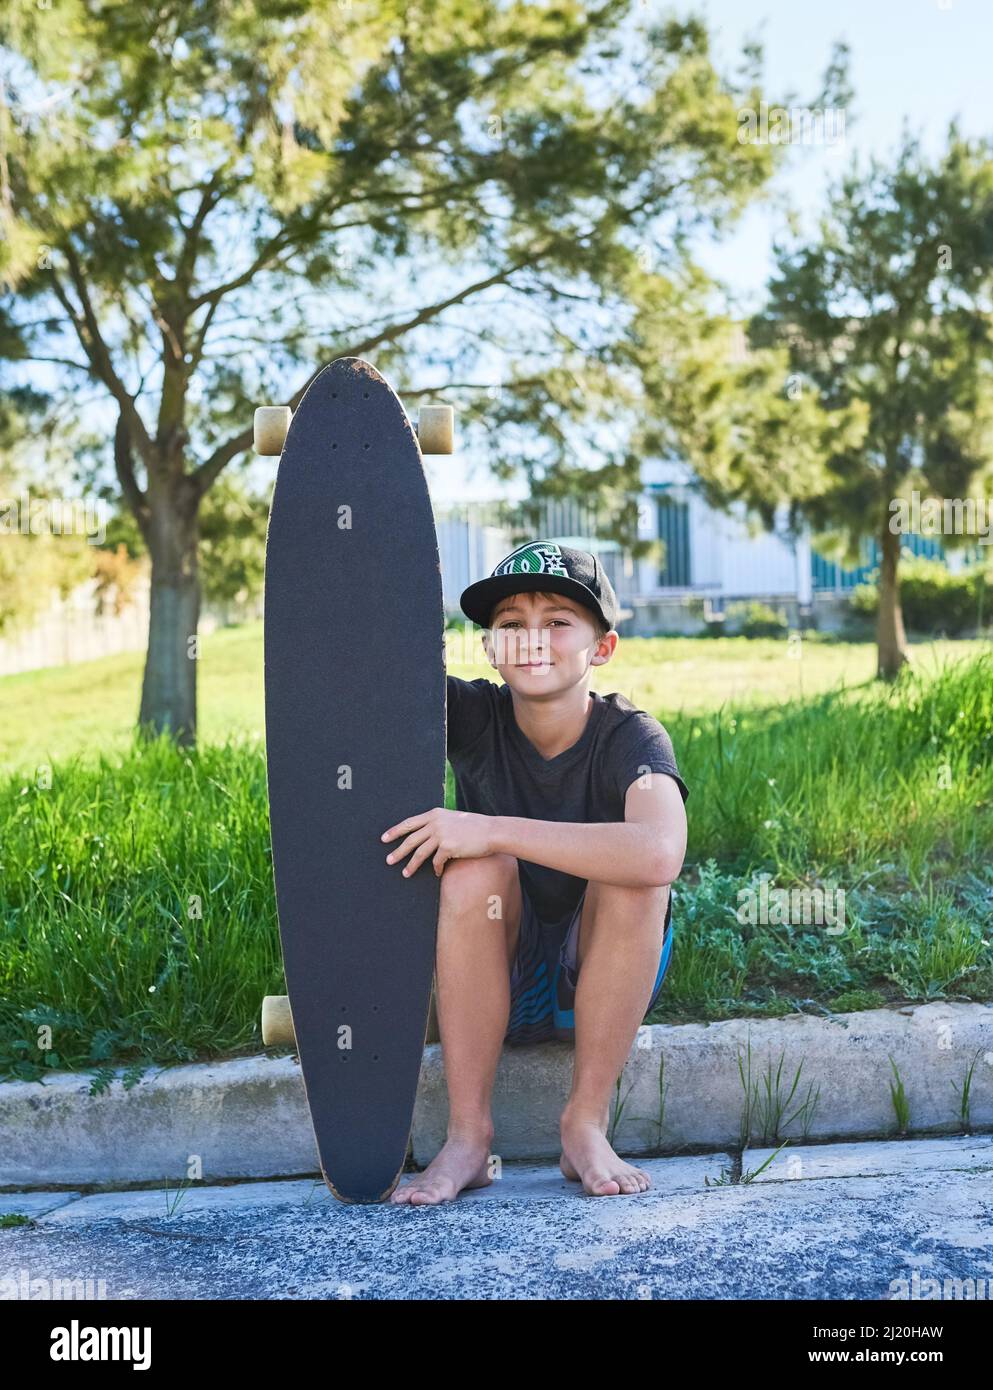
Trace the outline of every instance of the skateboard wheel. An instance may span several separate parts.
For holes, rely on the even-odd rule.
[[[281,454],[292,417],[291,408],[284,406],[264,406],[256,409],[254,416],[254,444],[255,452],[264,456],[277,456]]]
[[[288,996],[264,996],[261,1017],[263,1042],[264,1046],[296,1045],[296,1036],[289,1004]]]
[[[454,450],[454,407],[444,405],[422,406],[419,413],[417,432],[419,444],[422,454],[452,454]]]

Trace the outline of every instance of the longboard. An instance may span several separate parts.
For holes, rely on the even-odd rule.
[[[409,858],[387,865],[383,831],[410,815],[444,804],[446,684],[442,585],[437,535],[417,436],[396,393],[368,362],[345,356],[318,372],[292,415],[287,407],[256,411],[256,449],[266,454],[281,451],[267,532],[264,597],[264,674],[267,777],[276,901],[292,1026],[324,1180],[337,1198],[346,1203],[382,1203],[397,1185],[406,1156],[425,1041],[434,967],[440,883],[427,860],[411,878],[400,872]],[[451,407],[420,411],[424,452],[451,452]]]

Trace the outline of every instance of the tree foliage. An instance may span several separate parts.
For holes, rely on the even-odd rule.
[[[777,151],[737,139],[740,107],[759,104],[758,52],[751,47],[737,76],[717,74],[701,19],[652,21],[634,0],[401,3],[397,0],[285,0],[259,7],[242,0],[171,0],[167,3],[8,0],[0,17],[0,211],[4,234],[0,250],[0,359],[9,367],[50,363],[49,403],[90,388],[108,408],[114,475],[152,556],[152,617],[139,723],[192,739],[195,726],[195,663],[189,657],[199,609],[200,504],[227,464],[250,448],[253,406],[269,399],[296,405],[317,368],[335,355],[369,356],[412,405],[439,388],[461,408],[464,436],[500,478],[525,473],[534,493],[578,488],[603,507],[603,532],[642,552],[635,519],[641,457],[638,427],[654,408],[627,337],[645,313],[666,313],[673,334],[687,321],[677,292],[690,228],[730,226],[770,177]]]

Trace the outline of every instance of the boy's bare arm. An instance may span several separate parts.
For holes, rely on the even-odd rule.
[[[581,878],[614,885],[634,887],[669,885],[679,876],[686,848],[686,820],[682,799],[675,782],[668,775],[652,773],[631,784],[625,798],[625,822],[572,823],[503,816],[493,818],[493,852],[509,854]]]

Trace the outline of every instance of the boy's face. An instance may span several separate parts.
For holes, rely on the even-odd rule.
[[[600,665],[610,660],[618,639],[617,631],[611,630],[600,642],[596,643],[593,613],[583,605],[564,595],[556,595],[546,598],[534,592],[525,592],[503,598],[495,606],[483,639],[488,658],[508,684],[522,692],[537,693],[564,689],[580,680],[592,665]]]

